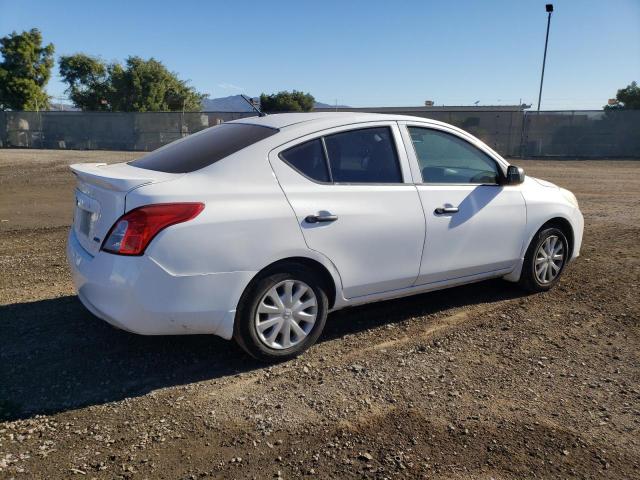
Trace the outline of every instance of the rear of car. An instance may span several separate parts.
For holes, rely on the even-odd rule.
[[[235,302],[254,272],[207,267],[197,254],[208,246],[190,237],[209,230],[211,224],[220,218],[218,205],[206,205],[215,201],[215,193],[208,190],[216,184],[201,171],[274,134],[277,130],[252,125],[226,124],[192,135],[188,142],[178,141],[130,163],[113,164],[77,164],[70,167],[76,178],[74,223],[69,234],[67,253],[79,299],[92,313],[119,328],[142,334],[214,333],[230,339]]]

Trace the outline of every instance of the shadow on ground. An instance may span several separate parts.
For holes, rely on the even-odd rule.
[[[223,377],[265,367],[246,355],[235,344],[214,336],[139,336],[115,329],[89,313],[74,295],[60,298],[0,307],[0,419],[8,420],[29,418],[37,414],[52,413],[139,396],[156,389]],[[380,325],[401,322],[410,318],[471,304],[504,300],[522,295],[516,287],[499,280],[350,309],[331,314],[321,341],[328,341]]]

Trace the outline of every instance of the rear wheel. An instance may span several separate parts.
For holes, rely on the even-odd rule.
[[[287,272],[272,274],[260,279],[247,289],[241,300],[236,319],[234,336],[238,344],[256,359],[271,362],[289,359],[298,355],[314,344],[324,328],[328,309],[328,300],[321,281],[312,271],[291,264]]]
[[[521,277],[519,282],[521,286],[530,291],[535,292],[546,291],[553,287],[558,282],[567,262],[569,250],[568,242],[565,235],[560,229],[553,227],[541,229],[532,240],[525,256]]]

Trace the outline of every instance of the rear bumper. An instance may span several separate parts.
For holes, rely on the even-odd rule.
[[[81,247],[72,229],[68,238],[67,255],[78,297],[88,310],[98,317],[119,328],[135,333],[148,335],[197,334],[215,334],[227,339],[231,339],[236,306],[243,291],[255,272],[230,272],[189,275],[173,275],[146,254],[137,258],[98,252],[94,258]]]

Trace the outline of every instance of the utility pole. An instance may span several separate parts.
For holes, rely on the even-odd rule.
[[[546,61],[547,50],[549,34],[551,15],[554,9],[553,4],[546,4],[545,8],[548,15],[545,43],[543,60],[541,77],[539,93],[538,102],[538,106],[537,111],[540,112],[541,99]]]

